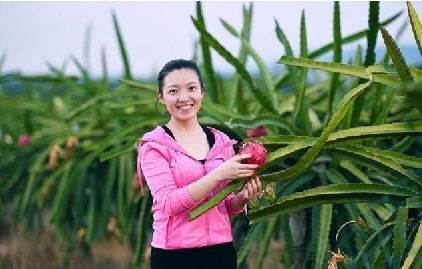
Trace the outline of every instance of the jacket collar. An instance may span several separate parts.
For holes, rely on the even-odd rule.
[[[192,157],[184,150],[182,146],[177,143],[171,136],[169,136],[161,126],[157,126],[154,130],[144,134],[142,138],[138,142],[138,150],[139,152],[139,147],[143,144],[147,142],[155,142],[179,152],[183,153],[188,156]],[[212,127],[208,127],[213,133],[215,138],[215,142],[208,155],[206,159],[210,159],[228,147],[230,147],[239,142],[229,138],[224,134],[220,131]]]

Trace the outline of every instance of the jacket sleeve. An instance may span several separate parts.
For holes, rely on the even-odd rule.
[[[233,193],[230,193],[225,199],[225,203],[227,211],[229,215],[230,216],[234,216],[238,215],[244,211],[244,207],[236,209],[232,207],[232,200],[237,196]]]
[[[176,215],[187,211],[194,208],[204,200],[194,201],[188,190],[187,186],[180,188],[176,186],[168,161],[164,154],[158,149],[149,145],[149,143],[145,143],[140,149],[137,157],[140,158],[140,165],[144,176],[152,195],[157,202],[159,207],[168,215]]]
[[[229,215],[230,216],[234,216],[238,215],[244,211],[244,207],[240,208],[234,208],[232,205],[232,201],[236,196],[236,194],[232,193],[231,193],[224,200],[227,211]],[[233,147],[229,147],[229,148],[227,151],[227,156],[226,160],[232,158],[235,154]],[[224,186],[226,185],[231,181],[227,180],[228,181],[224,182]]]

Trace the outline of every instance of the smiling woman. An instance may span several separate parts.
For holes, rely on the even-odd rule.
[[[165,86],[159,95],[161,104],[165,104],[167,109],[174,117],[173,121],[177,120],[189,124],[185,121],[198,113],[204,93],[202,82],[196,72],[191,69],[183,68],[168,73],[165,79],[169,83],[164,83]],[[168,123],[171,125],[175,123]]]
[[[231,139],[224,133],[214,128],[199,124],[197,116],[205,90],[197,65],[191,61],[179,59],[168,62],[161,70],[158,77],[158,97],[161,104],[165,105],[171,117],[166,125],[158,126],[153,130],[143,135],[138,146],[137,168],[139,181],[142,187],[142,175],[144,175],[153,198],[153,236],[151,244],[151,269],[174,268],[211,268],[230,269],[237,268],[236,252],[233,243],[232,231],[229,217],[240,214],[248,200],[256,198],[261,190],[260,179],[254,175],[258,167],[254,164],[242,164],[241,160],[249,158],[250,154],[235,155],[232,145],[238,142]],[[196,219],[189,222],[189,212],[224,188],[231,180],[244,177],[252,177],[239,194],[232,193],[221,203]]]

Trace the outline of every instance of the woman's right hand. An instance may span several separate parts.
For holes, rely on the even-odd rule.
[[[251,154],[243,154],[241,155],[236,155],[229,159],[213,170],[217,175],[218,181],[222,181],[226,179],[234,179],[244,177],[251,177],[255,173],[259,166],[256,164],[244,164],[240,162],[244,159],[251,158]]]

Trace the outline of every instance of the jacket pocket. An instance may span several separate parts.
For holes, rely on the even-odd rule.
[[[185,221],[181,229],[181,241],[184,246],[188,246],[192,247],[199,246],[204,243],[204,240],[206,240],[207,236],[206,230],[208,225],[206,222],[205,218],[207,217],[205,214],[193,220],[189,221],[187,213],[184,217],[185,217],[184,221]]]
[[[165,237],[165,241],[166,247],[172,248],[175,247],[179,247],[177,240],[177,239],[175,236],[175,234],[173,222],[174,221],[173,216],[169,216],[168,221],[166,227]]]
[[[226,206],[224,202],[220,202],[218,206],[217,206],[219,218],[220,219],[221,227],[226,235],[231,235],[231,225],[229,216]]]

